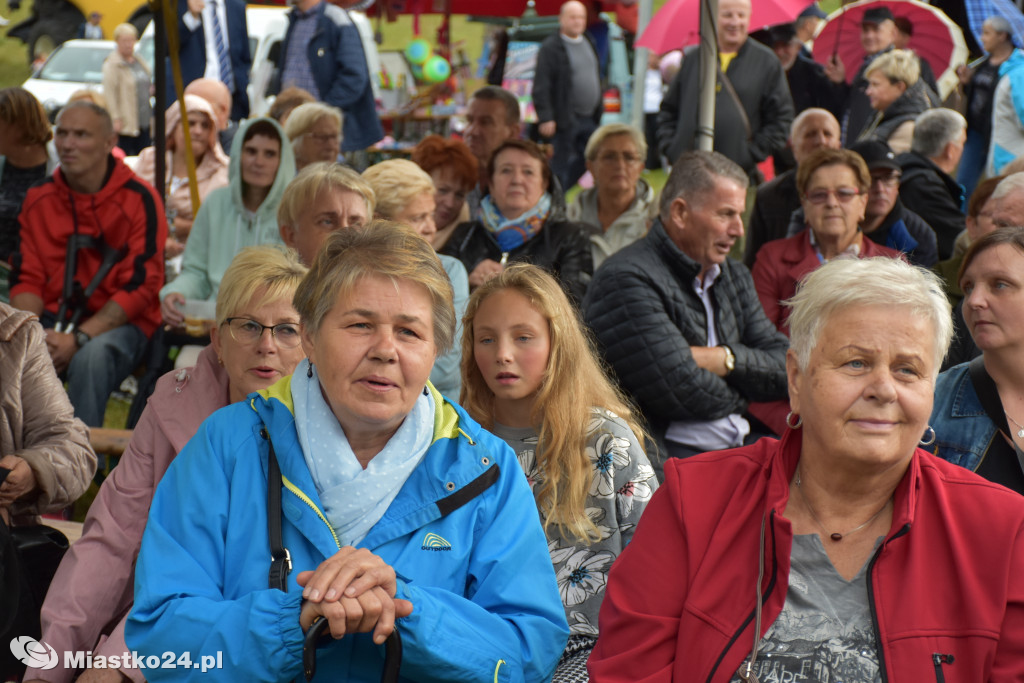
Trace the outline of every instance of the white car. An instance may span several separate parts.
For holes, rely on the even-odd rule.
[[[252,63],[247,91],[250,103],[251,116],[265,115],[275,98],[267,93],[267,89],[282,60],[281,45],[288,27],[287,7],[246,6],[246,19]],[[373,87],[376,96],[378,89],[380,62],[371,24],[364,13],[353,11],[349,13],[361,36]],[[155,27],[151,21],[140,39],[138,51],[149,63],[153,63]]]
[[[24,88],[33,94],[43,105],[52,121],[61,107],[68,101],[73,93],[83,89],[101,91],[102,67],[104,61],[116,48],[115,41],[77,39],[67,41],[56,48],[39,70],[23,84]]]

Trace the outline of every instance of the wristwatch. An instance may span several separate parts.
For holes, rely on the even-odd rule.
[[[79,329],[76,329],[73,333],[76,346],[80,349],[89,342],[92,338],[90,335]]]
[[[726,345],[721,345],[720,348],[724,349],[726,354],[724,363],[727,371],[727,373],[731,373],[735,368],[735,356],[731,349]]]

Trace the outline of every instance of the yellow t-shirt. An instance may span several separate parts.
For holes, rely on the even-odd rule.
[[[719,57],[721,65],[721,69],[723,73],[727,71],[728,67],[732,60],[735,56],[736,58],[737,52],[730,53],[719,53]]]

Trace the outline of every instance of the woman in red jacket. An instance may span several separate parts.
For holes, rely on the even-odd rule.
[[[780,442],[766,438],[751,446],[667,462],[664,482],[649,504],[631,542],[612,567],[600,615],[600,637],[588,663],[592,682],[617,681],[919,681],[1010,682],[1024,677],[1024,498],[917,448],[935,438],[928,422],[937,372],[952,332],[949,305],[935,276],[893,258],[832,260],[810,274],[790,304],[791,348],[787,356],[790,402],[789,429]]]
[[[782,304],[796,292],[797,284],[805,275],[833,258],[864,258],[876,256],[900,257],[900,252],[878,244],[865,237],[860,228],[866,210],[871,179],[867,165],[858,153],[844,149],[823,149],[815,152],[799,165],[796,182],[806,222],[806,229],[796,235],[766,243],[757,254],[752,273],[758,296],[768,317],[781,332],[788,334],[786,322],[789,313]]]

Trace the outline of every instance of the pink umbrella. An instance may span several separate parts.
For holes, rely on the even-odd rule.
[[[860,41],[860,26],[865,10],[876,7],[888,7],[894,16],[908,18],[914,26],[914,32],[907,46],[928,62],[937,78],[941,91],[940,96],[945,97],[958,82],[954,68],[964,63],[967,57],[967,49],[962,30],[938,8],[915,0],[864,0],[846,6],[832,13],[814,40],[813,51],[814,60],[825,65],[835,53],[844,65],[848,82],[854,77],[866,55]]]
[[[660,55],[699,42],[699,22],[700,0],[668,0],[664,6],[656,13],[636,43],[637,47],[645,47]],[[754,31],[767,26],[793,21],[808,4],[808,0],[752,0],[750,30]]]

